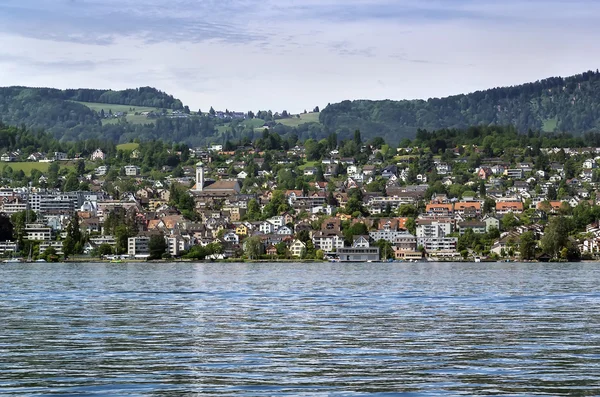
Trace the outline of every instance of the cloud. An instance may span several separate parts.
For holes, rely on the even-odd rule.
[[[600,61],[600,45],[596,39],[600,33],[600,3],[590,0],[559,1],[555,0],[319,0],[1,0],[0,5],[0,42],[4,43],[0,57],[0,85],[22,85],[68,87],[123,88],[152,85],[180,98],[192,108],[265,109],[299,111],[343,99],[422,98],[461,93],[500,85],[515,84],[555,75],[567,75],[597,68]]]
[[[127,59],[117,58],[107,59],[98,61],[86,60],[73,60],[64,58],[56,60],[41,60],[30,56],[10,54],[11,53],[0,53],[0,63],[21,65],[33,69],[57,70],[68,71],[90,71],[100,67],[115,66],[126,63]]]

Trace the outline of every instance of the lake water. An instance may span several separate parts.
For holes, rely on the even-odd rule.
[[[332,396],[363,395],[600,395],[600,264],[482,264],[185,264],[8,264],[0,266],[0,395],[141,395],[174,396],[189,394],[267,396],[278,395]]]

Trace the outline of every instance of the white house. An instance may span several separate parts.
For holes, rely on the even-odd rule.
[[[267,221],[265,221],[261,223],[259,227],[259,231],[263,234],[270,234],[274,232],[275,230],[275,226],[271,223]]]
[[[302,257],[302,256],[306,250],[306,244],[299,240],[295,240],[290,247],[290,251],[292,256],[297,257]]]
[[[92,153],[91,158],[92,161],[101,160],[105,160],[106,156],[104,152],[100,149],[98,148]]]
[[[124,167],[125,175],[128,176],[138,176],[140,173],[140,167],[130,165]]]

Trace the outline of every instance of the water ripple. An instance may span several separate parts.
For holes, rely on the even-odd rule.
[[[599,269],[593,264],[510,264],[137,264],[26,264],[1,267],[3,279],[0,289],[0,395],[174,395],[191,394],[264,396],[281,395],[329,396],[368,395],[382,396],[477,395],[596,395],[600,393],[600,314]]]

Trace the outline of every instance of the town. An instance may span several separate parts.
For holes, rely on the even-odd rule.
[[[0,255],[9,260],[109,259],[114,260],[180,259],[197,260],[322,260],[352,262],[398,261],[573,260],[597,258],[600,242],[600,210],[596,190],[600,177],[600,147],[532,147],[494,148],[488,137],[480,143],[435,147],[418,138],[393,148],[378,137],[364,143],[358,130],[352,139],[339,140],[335,134],[321,141],[284,138],[266,130],[253,142],[229,142],[196,148],[152,142],[118,145],[113,151],[89,148],[87,153],[11,151],[1,154],[3,187],[0,191],[1,230]],[[18,164],[31,164],[30,175],[11,169]],[[494,133],[498,141],[505,139],[501,130]],[[439,145],[439,138],[424,136]],[[40,171],[34,164],[45,164]]]

